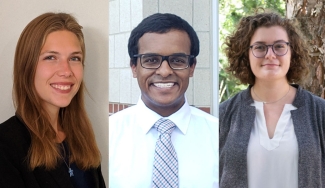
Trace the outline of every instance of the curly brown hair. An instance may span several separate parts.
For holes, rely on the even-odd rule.
[[[226,70],[239,79],[242,84],[247,84],[254,85],[255,81],[255,77],[250,67],[249,56],[249,48],[251,39],[257,29],[261,27],[281,26],[285,29],[288,35],[291,49],[292,52],[291,57],[290,67],[286,76],[289,83],[302,83],[303,78],[308,74],[308,70],[307,63],[310,59],[308,53],[307,47],[302,35],[296,25],[294,20],[283,18],[276,13],[272,12],[266,12],[262,13],[258,13],[254,15],[243,17],[240,21],[235,31],[231,35],[226,37],[225,43],[225,53],[228,59],[229,64]]]

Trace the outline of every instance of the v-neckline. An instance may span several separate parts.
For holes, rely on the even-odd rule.
[[[272,138],[269,137],[266,125],[266,121],[265,119],[263,102],[254,101],[254,104],[253,104],[256,108],[256,116],[254,124],[254,127],[257,129],[261,146],[270,151],[276,148],[280,145],[280,142],[284,134],[286,126],[291,122],[292,123],[291,115],[290,111],[293,110],[298,109],[291,104],[285,104],[275,128],[274,134]]]

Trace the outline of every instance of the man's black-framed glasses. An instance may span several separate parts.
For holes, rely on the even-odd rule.
[[[251,48],[253,55],[257,58],[264,58],[265,56],[268,52],[269,47],[271,47],[275,55],[276,54],[278,56],[283,56],[288,52],[289,46],[289,44],[291,43],[282,41],[280,42],[275,42],[275,43],[271,45],[259,44],[254,44],[249,47]]]
[[[166,60],[171,68],[175,70],[180,70],[185,69],[189,67],[191,58],[194,58],[194,55],[176,54],[171,55],[167,56],[164,56],[156,54],[138,54],[133,56],[135,58],[140,58],[140,63],[143,68],[150,69],[157,69],[161,66],[162,62]]]

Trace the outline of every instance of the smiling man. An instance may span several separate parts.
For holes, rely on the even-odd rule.
[[[157,13],[146,18],[132,31],[129,40],[128,49],[133,77],[137,79],[141,92],[141,96],[137,104],[109,117],[109,188],[144,188],[155,187],[159,188],[178,187],[203,187],[207,188],[218,187],[218,119],[188,104],[185,95],[189,82],[189,78],[193,76],[196,64],[196,57],[199,53],[199,40],[195,31],[184,19],[172,14],[163,14]]]

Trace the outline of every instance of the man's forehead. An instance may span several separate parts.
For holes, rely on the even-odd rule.
[[[163,35],[166,34],[173,32],[180,32],[185,34],[188,35],[188,33],[184,30],[177,29],[173,28],[172,28],[170,29],[169,29],[161,31],[149,31],[144,33],[140,38],[142,38],[144,35],[149,34]]]
[[[157,53],[161,55],[168,55],[176,53],[181,53],[189,55],[190,54],[191,42],[186,32],[176,30],[172,30],[166,33],[147,33],[140,38],[138,44],[138,53]]]

